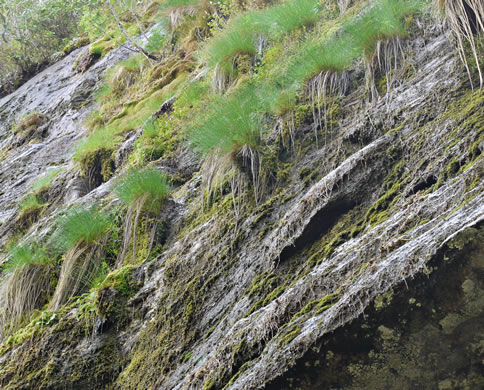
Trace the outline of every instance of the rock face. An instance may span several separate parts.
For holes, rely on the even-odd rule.
[[[484,212],[484,93],[471,90],[465,70],[455,54],[447,29],[426,19],[404,44],[408,74],[381,99],[368,105],[364,88],[354,88],[340,100],[338,121],[315,143],[311,118],[304,122],[296,132],[306,151],[288,158],[276,189],[257,206],[247,203],[235,214],[230,197],[200,217],[200,179],[196,172],[175,194],[166,211],[170,224],[163,251],[155,260],[132,268],[126,278],[130,293],[108,287],[97,293],[95,311],[74,304],[2,345],[0,361],[0,385],[7,389],[47,388],[52,389],[261,389],[443,389],[484,387],[484,249],[482,245]],[[76,175],[69,158],[74,143],[82,134],[80,123],[91,108],[89,93],[106,67],[127,55],[118,49],[79,76],[71,70],[77,51],[36,77],[13,94],[0,100],[0,148],[9,149],[11,123],[34,110],[47,114],[51,122],[42,143],[26,145],[0,162],[2,238],[12,226],[15,208],[12,202],[20,197],[34,177],[49,164],[66,167],[58,186]],[[85,202],[106,197],[105,184],[80,199]],[[363,85],[361,64],[350,73],[352,84]],[[48,220],[40,220],[31,232],[42,230]],[[179,155],[180,164],[188,157]],[[74,199],[65,196],[66,205]]]

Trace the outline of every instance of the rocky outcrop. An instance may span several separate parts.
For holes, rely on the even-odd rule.
[[[447,29],[426,18],[405,44],[407,70],[398,85],[377,101],[368,105],[364,88],[356,86],[338,102],[339,120],[315,143],[311,118],[302,123],[295,136],[305,152],[285,158],[278,174],[279,183],[258,207],[248,201],[234,214],[232,194],[222,194],[214,207],[200,215],[200,176],[192,171],[192,178],[178,188],[165,212],[169,223],[164,250],[155,260],[116,275],[117,280],[80,304],[75,303],[27,329],[4,345],[0,362],[0,383],[4,388],[231,389],[342,388],[346,389],[477,388],[483,384],[482,317],[483,313],[482,224],[484,217],[484,126],[484,94],[471,90],[464,67],[456,56]],[[48,162],[73,170],[68,160],[73,143],[82,135],[77,126],[91,107],[76,108],[106,67],[126,54],[118,49],[79,76],[70,71],[76,52],[0,101],[2,148],[9,144],[8,126],[24,114],[37,110],[51,117],[48,135],[41,144],[30,144],[1,161],[3,236],[16,208],[11,204]],[[350,73],[351,85],[363,85],[361,63]],[[80,200],[103,199],[107,193],[105,184]],[[33,230],[46,224],[42,219]],[[19,172],[16,179],[6,173]]]

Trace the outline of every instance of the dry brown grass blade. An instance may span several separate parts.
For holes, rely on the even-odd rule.
[[[116,263],[117,268],[121,267],[127,254],[128,249],[132,234],[133,222],[133,214],[136,207],[136,202],[134,202],[129,206],[125,220],[122,251],[118,256]]]
[[[3,282],[0,301],[0,305],[3,309],[0,315],[0,333],[4,336],[11,334],[16,331],[28,314],[42,306],[44,299],[49,295],[50,285],[50,267],[45,265],[32,264],[15,269]]]
[[[456,39],[458,48],[459,54],[465,66],[472,85],[472,77],[469,65],[465,53],[464,45],[466,40],[469,43],[477,68],[479,76],[480,88],[482,88],[484,81],[483,74],[479,59],[478,48],[473,29],[477,29],[477,33],[484,33],[484,2],[481,0],[433,0],[434,6],[443,12]],[[469,19],[468,12],[472,11],[475,17],[475,25]]]
[[[62,265],[58,283],[50,304],[48,309],[55,311],[71,296],[73,291],[76,291],[80,282],[75,275],[75,271],[77,260],[90,248],[82,243],[78,243],[66,253]]]

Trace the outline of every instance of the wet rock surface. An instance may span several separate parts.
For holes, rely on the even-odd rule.
[[[483,384],[482,307],[483,281],[482,222],[484,218],[483,149],[484,98],[481,92],[472,92],[464,69],[455,54],[446,30],[427,21],[404,46],[414,72],[378,101],[367,105],[365,91],[360,87],[341,99],[341,119],[322,142],[314,143],[311,124],[298,130],[301,138],[308,139],[307,152],[291,159],[285,182],[258,205],[247,205],[236,216],[229,200],[197,221],[201,207],[198,193],[201,183],[196,159],[188,152],[165,162],[168,169],[181,170],[186,181],[177,191],[165,214],[171,225],[165,237],[164,251],[154,260],[132,269],[137,290],[127,297],[106,289],[96,298],[103,309],[102,317],[87,320],[73,307],[23,343],[5,351],[0,359],[0,385],[12,389],[42,388],[193,389],[279,389],[478,388]],[[88,97],[106,67],[127,56],[123,50],[114,51],[81,74],[71,71],[78,50],[0,101],[0,150],[12,141],[11,124],[35,110],[49,115],[49,131],[42,143],[25,145],[0,161],[2,240],[12,225],[16,202],[46,165],[64,166],[65,202],[90,202],[107,198],[109,182],[86,194],[73,190],[77,177],[69,160],[74,143],[83,135],[81,123],[91,108]],[[117,158],[123,160],[137,134],[130,134]],[[50,220],[44,218],[31,229],[40,234]]]

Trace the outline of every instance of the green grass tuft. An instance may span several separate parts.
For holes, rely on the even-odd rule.
[[[158,170],[154,168],[145,168],[141,169],[132,169],[119,179],[115,185],[114,192],[119,199],[126,204],[130,205],[137,201],[144,200],[143,204],[145,209],[154,213],[158,213],[169,194],[170,190],[168,185],[166,176]]]
[[[201,52],[201,58],[213,69],[220,68],[228,75],[233,72],[232,65],[234,57],[239,54],[246,54],[253,55],[257,54],[257,45],[258,39],[261,35],[275,39],[297,28],[317,21],[321,9],[317,0],[290,0],[262,11],[256,11],[248,12],[233,19],[229,22],[226,28],[209,41],[205,48]]]
[[[9,258],[6,267],[8,271],[12,271],[28,265],[33,264],[40,265],[47,264],[52,261],[48,256],[44,249],[40,246],[36,244],[31,244],[27,243],[22,245],[17,245],[9,250]]]
[[[81,243],[85,245],[93,244],[107,234],[111,225],[111,221],[109,215],[95,207],[87,208],[77,207],[68,211],[58,219],[58,228],[56,233],[51,240],[54,247],[62,251],[66,251]]]
[[[34,194],[29,194],[21,201],[19,205],[21,213],[22,212],[26,210],[34,209],[38,208],[42,206],[42,203],[37,196],[33,195]]]
[[[220,154],[232,153],[240,150],[245,145],[257,148],[260,144],[263,121],[263,108],[255,87],[252,85],[246,85],[226,96],[221,96],[217,97],[204,117],[197,123],[192,128],[189,132],[189,140],[196,151],[203,155],[207,155],[213,152]]]
[[[117,143],[121,142],[121,138],[112,133],[111,129],[104,127],[99,129],[85,138],[80,142],[75,150],[74,157],[74,161],[83,161],[84,158],[97,151],[101,149],[110,150],[114,150]]]
[[[31,189],[34,193],[38,193],[44,191],[48,189],[53,179],[59,174],[60,170],[60,168],[53,168],[55,169],[51,169],[43,175],[33,183]]]

